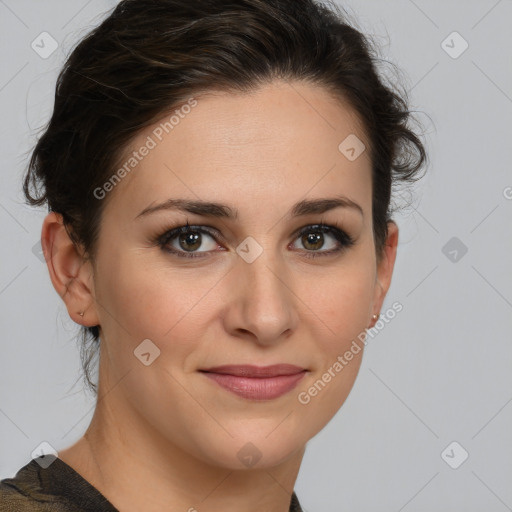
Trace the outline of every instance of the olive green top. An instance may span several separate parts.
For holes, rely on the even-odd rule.
[[[14,477],[0,480],[0,512],[119,512],[102,494],[71,467],[60,458],[50,455],[46,455],[32,460],[18,471]],[[289,512],[303,512],[294,491],[291,500]]]

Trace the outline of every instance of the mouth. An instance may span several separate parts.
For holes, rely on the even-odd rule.
[[[270,400],[275,399],[291,391],[306,374],[307,370],[298,366],[287,364],[278,364],[276,365],[260,367],[251,365],[225,365],[212,368],[198,370],[203,374],[226,390],[240,397],[250,400]]]

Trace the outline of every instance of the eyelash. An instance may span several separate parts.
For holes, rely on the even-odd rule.
[[[331,224],[321,223],[312,224],[304,227],[296,233],[295,240],[307,233],[327,233],[332,235],[338,242],[341,245],[337,248],[326,251],[306,251],[305,257],[312,258],[323,256],[329,256],[344,251],[355,244],[355,240],[343,230],[335,223]],[[158,245],[161,249],[178,257],[189,258],[204,258],[210,251],[191,252],[179,251],[169,248],[168,244],[178,236],[192,231],[207,234],[216,240],[218,236],[218,232],[205,226],[188,225],[188,221],[186,225],[167,230],[162,234],[157,236],[154,241],[155,245]]]

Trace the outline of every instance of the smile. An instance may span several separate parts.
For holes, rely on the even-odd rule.
[[[258,367],[246,365],[236,365],[225,366],[204,370],[200,370],[205,376],[214,381],[223,388],[243,398],[251,400],[268,400],[275,399],[291,391],[308,371],[294,365],[278,365],[263,367]]]

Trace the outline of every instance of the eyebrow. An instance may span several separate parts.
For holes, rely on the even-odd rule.
[[[238,209],[230,207],[224,204],[199,200],[177,199],[169,199],[161,203],[153,206],[149,206],[140,212],[135,218],[135,220],[160,211],[174,210],[187,212],[207,217],[224,218],[233,220],[238,218]],[[362,207],[352,200],[344,196],[338,196],[331,198],[309,199],[303,200],[295,204],[289,213],[292,218],[312,214],[324,213],[330,210],[343,207],[357,211],[364,217],[364,213]]]

